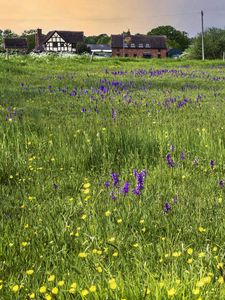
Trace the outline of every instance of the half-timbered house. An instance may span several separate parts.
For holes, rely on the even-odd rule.
[[[76,51],[76,47],[78,42],[84,42],[84,36],[83,32],[73,31],[62,31],[54,30],[56,31],[51,31],[45,36],[42,35],[42,33],[41,29],[38,29],[36,37],[36,44],[35,51],[42,52],[40,51],[53,52],[68,52],[75,53]]]

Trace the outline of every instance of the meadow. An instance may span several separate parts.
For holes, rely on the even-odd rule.
[[[198,61],[119,59],[94,59],[91,63],[88,58],[63,58],[52,56],[42,57],[15,56],[8,59],[0,58],[0,247],[0,299],[7,300],[43,299],[50,300],[96,299],[108,300],[171,299],[225,299],[225,238],[225,195],[225,63],[218,61]]]

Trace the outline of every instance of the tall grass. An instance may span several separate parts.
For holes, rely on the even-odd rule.
[[[103,59],[91,62],[87,59],[48,57],[44,58],[28,57],[14,57],[7,60],[0,59],[0,136],[1,140],[0,163],[1,206],[0,267],[0,299],[149,299],[224,299],[225,295],[223,272],[224,254],[224,179],[225,139],[223,119],[225,111],[224,64],[219,61],[196,62],[192,61]],[[133,174],[134,169],[147,172],[139,197],[133,191],[137,185],[137,179]],[[119,174],[120,183],[114,185],[111,173]],[[131,188],[127,194],[121,191],[128,180]],[[172,168],[169,164],[168,153],[174,163]],[[108,180],[109,188],[104,185]]]

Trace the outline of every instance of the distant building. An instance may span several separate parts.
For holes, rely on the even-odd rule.
[[[162,58],[167,56],[167,52],[166,37],[164,36],[156,36],[137,34],[138,35],[123,34],[118,35],[111,35],[112,41],[112,56],[133,57],[156,58]]]
[[[36,52],[40,52],[44,51],[49,52],[68,52],[75,53],[76,51],[76,46],[78,42],[84,42],[84,36],[83,32],[73,31],[60,31],[56,30],[54,31],[50,31],[45,37],[42,33],[42,29],[38,29],[37,31],[36,38],[36,43],[34,51]]]
[[[24,38],[4,38],[3,41],[3,46],[5,50],[10,51],[10,50],[14,50],[26,53],[28,49],[28,44],[26,39]]]
[[[111,56],[112,54],[112,49],[110,45],[106,44],[87,44],[87,46],[90,50],[91,54],[94,54],[100,56]]]

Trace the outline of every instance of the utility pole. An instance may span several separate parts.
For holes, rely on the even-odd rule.
[[[202,10],[201,13],[201,18],[202,32],[202,58],[203,62],[205,58],[204,49],[204,31],[203,18],[204,14]]]

